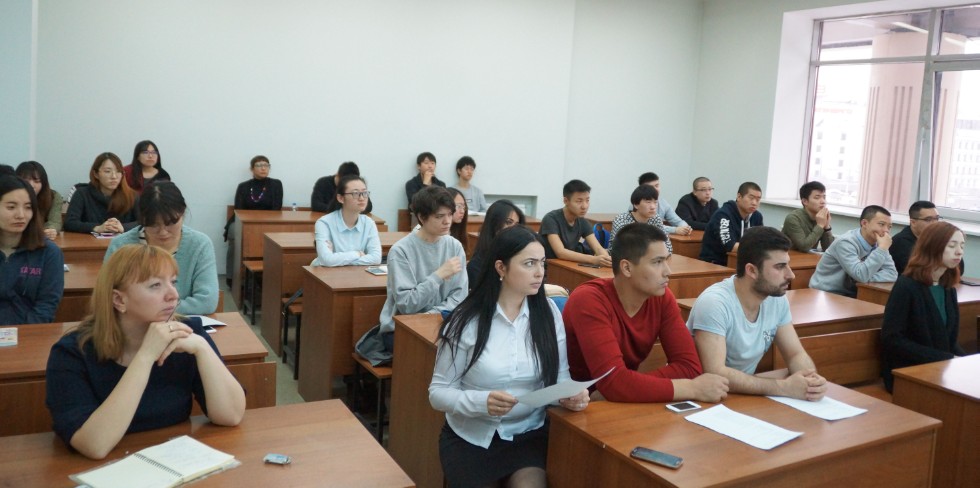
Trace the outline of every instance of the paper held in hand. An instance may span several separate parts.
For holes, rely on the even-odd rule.
[[[612,372],[614,367],[599,377],[590,381],[580,382],[582,381],[566,380],[551,386],[521,395],[517,397],[518,402],[537,408],[545,406],[564,398],[572,397],[597,382]]]

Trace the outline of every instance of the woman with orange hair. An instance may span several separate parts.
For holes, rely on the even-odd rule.
[[[104,152],[96,157],[90,170],[90,183],[76,185],[76,190],[72,196],[66,216],[64,226],[65,231],[86,233],[90,232],[118,234],[137,226],[136,195],[123,178],[123,167],[120,158],[111,152]]]
[[[895,283],[886,305],[881,333],[882,339],[882,375],[888,392],[892,390],[892,369],[945,360],[966,354],[958,343],[959,313],[956,286],[960,280],[959,265],[963,258],[965,245],[964,232],[947,222],[937,222],[927,227],[920,235],[904,272]]]
[[[100,270],[92,296],[92,314],[59,340],[51,349],[46,372],[47,406],[51,414],[55,433],[71,447],[90,458],[102,459],[111,451],[126,433],[155,429],[179,423],[189,418],[194,398],[214,425],[236,426],[244,415],[245,398],[243,389],[225,366],[215,344],[204,330],[200,318],[174,316],[179,302],[176,287],[177,263],[169,253],[158,247],[146,245],[128,245],[117,250]]]

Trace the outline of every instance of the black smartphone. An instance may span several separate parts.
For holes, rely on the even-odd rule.
[[[578,263],[578,266],[592,268],[598,269],[601,268],[601,267],[602,266],[593,264],[585,263]]]
[[[970,280],[962,279],[961,277],[960,283],[964,285],[971,286],[980,286],[980,282],[978,282]]]
[[[666,453],[638,446],[631,451],[631,457],[663,466],[673,469],[677,469],[683,464],[683,459]]]

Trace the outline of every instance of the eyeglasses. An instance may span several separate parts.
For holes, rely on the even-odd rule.
[[[256,168],[270,168],[272,164],[268,163],[258,163],[253,166]]]
[[[356,199],[367,198],[369,197],[371,192],[369,191],[364,191],[362,192],[350,192],[344,194],[352,197]]]
[[[916,220],[923,221],[927,223],[931,223],[941,221],[944,219],[940,216],[929,216],[931,217],[919,218],[911,218],[911,220]]]
[[[100,173],[105,176],[110,177],[119,175],[124,174],[120,171],[119,171],[113,169],[107,169],[103,170],[100,170]]]
[[[695,191],[700,192],[709,192],[714,190],[713,186],[708,188],[700,188],[695,190]]]
[[[466,204],[456,204],[455,206],[456,210],[462,210],[466,209]]]
[[[146,156],[157,156],[159,153],[156,151],[145,150],[140,152],[140,154]]]

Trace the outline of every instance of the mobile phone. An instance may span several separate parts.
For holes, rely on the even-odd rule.
[[[578,266],[592,268],[598,269],[601,268],[601,267],[602,266],[593,264],[585,263],[578,263]]]
[[[684,401],[680,402],[672,403],[666,405],[667,409],[678,413],[693,410],[699,409],[702,407],[694,402],[688,401]]]
[[[677,469],[683,464],[683,459],[666,453],[638,446],[631,451],[630,455],[635,458],[663,466],[673,469]]]
[[[962,279],[961,277],[960,283],[964,285],[971,286],[980,286],[980,282],[978,282],[970,280]]]
[[[213,326],[209,325],[204,325],[203,328],[205,332],[209,334],[213,334],[217,331]]]

